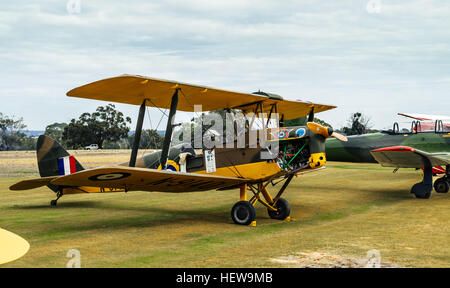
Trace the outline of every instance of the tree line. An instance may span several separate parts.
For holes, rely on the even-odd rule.
[[[127,149],[133,146],[134,138],[134,134],[129,135],[130,129],[127,125],[131,123],[130,117],[125,117],[122,112],[116,110],[115,105],[109,104],[105,106],[99,106],[94,113],[82,113],[78,119],[73,119],[68,123],[54,123],[46,127],[44,134],[49,136],[58,141],[64,147],[68,149],[81,149],[86,146],[93,144],[97,144],[100,149]],[[163,141],[163,136],[159,135],[156,130],[150,129],[142,131],[139,148],[144,149],[161,149]]]
[[[130,117],[125,117],[122,112],[116,110],[115,105],[109,104],[105,106],[99,106],[94,113],[82,113],[78,119],[73,119],[68,123],[62,123],[56,122],[47,126],[45,130],[44,134],[56,140],[66,149],[82,149],[86,146],[93,144],[97,144],[100,149],[128,149],[133,146],[134,134],[129,135],[130,129],[127,125],[131,123]],[[23,118],[18,118],[7,116],[0,112],[0,151],[17,150],[34,150],[36,147],[36,137],[26,135],[23,131],[27,126],[23,122]],[[348,120],[347,125],[337,130],[347,135],[354,135],[370,133],[378,131],[371,128],[370,118],[358,112],[352,114]],[[156,130],[148,129],[142,131],[139,147],[142,149],[161,149],[163,142],[163,136],[158,134]],[[298,126],[306,124],[306,116],[285,122],[285,126]],[[313,121],[325,126],[330,127],[332,126],[320,119],[315,118]],[[192,118],[191,122],[194,123],[196,120]]]
[[[131,123],[130,117],[125,117],[122,112],[118,111],[112,103],[105,106],[99,106],[94,113],[82,113],[78,119],[73,119],[68,123],[63,123],[56,122],[46,126],[44,134],[54,139],[58,142],[66,149],[82,149],[86,146],[93,144],[97,144],[100,149],[129,149],[133,144],[134,138],[134,134],[129,135],[130,129],[127,125]],[[9,117],[0,112],[0,151],[17,150],[32,150],[36,149],[36,137],[26,135],[23,131],[27,126],[23,122],[23,118]],[[163,141],[163,136],[159,135],[156,130],[147,129],[142,131],[140,145],[140,149],[161,149]]]

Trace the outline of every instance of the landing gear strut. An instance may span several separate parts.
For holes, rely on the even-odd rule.
[[[58,190],[57,194],[56,192],[57,198],[58,199],[52,200],[50,201],[50,205],[53,207],[57,206],[57,202],[63,195],[62,190]]]
[[[271,182],[251,184],[241,186],[240,196],[241,200],[234,205],[231,212],[231,216],[234,222],[234,223],[244,225],[256,225],[255,222],[256,215],[254,206],[256,202],[258,202],[267,207],[269,216],[273,219],[282,220],[289,219],[290,213],[290,206],[287,200],[281,198],[281,196],[293,178],[294,174],[290,174],[286,179],[283,185],[276,196],[272,198],[266,187]],[[252,198],[247,201],[247,187],[254,194]],[[259,196],[262,194],[264,199]]]
[[[411,193],[415,194],[415,197],[418,198],[422,199],[426,199],[430,198],[432,189],[433,189],[433,178],[432,167],[430,162],[427,158],[423,157],[422,159],[424,162],[424,174],[423,181],[415,184],[411,189]]]

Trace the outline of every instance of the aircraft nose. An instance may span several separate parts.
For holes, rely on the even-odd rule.
[[[348,141],[347,137],[339,133],[335,132],[334,131],[332,128],[328,128],[321,125],[317,123],[312,122],[308,122],[307,125],[308,128],[313,132],[317,134],[321,135],[326,138],[333,137],[341,141],[346,142]]]

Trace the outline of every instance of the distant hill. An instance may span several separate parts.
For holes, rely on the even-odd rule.
[[[45,133],[45,131],[43,130],[20,130],[19,132],[23,133],[27,136],[30,137],[37,137]],[[165,130],[158,130],[157,133],[163,136],[165,135]],[[136,132],[134,131],[130,131],[128,134],[129,136],[134,134]]]
[[[43,134],[44,134],[45,131],[43,130],[20,130],[19,132],[23,133],[27,136],[37,137]]]
[[[27,136],[37,137],[43,134],[44,134],[45,131],[43,130],[20,130],[19,132],[23,133]],[[157,133],[163,136],[165,135],[165,130],[158,130]],[[128,133],[128,135],[132,135],[136,132],[133,130]]]

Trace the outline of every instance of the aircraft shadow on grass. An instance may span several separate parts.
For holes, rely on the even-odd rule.
[[[81,209],[85,208],[90,209],[114,211],[117,212],[123,211],[146,212],[149,214],[143,215],[138,215],[131,217],[123,217],[123,215],[117,215],[107,219],[88,221],[84,221],[83,224],[67,225],[61,227],[60,223],[50,229],[55,229],[55,233],[62,232],[79,232],[100,229],[109,229],[118,230],[126,227],[131,228],[156,227],[171,224],[179,225],[185,223],[190,223],[194,222],[198,223],[223,224],[223,218],[229,214],[226,205],[213,208],[184,210],[158,207],[142,207],[109,205],[104,202],[92,201],[77,201],[75,202],[64,202],[59,205],[64,208],[59,211],[71,211],[71,209]],[[410,200],[415,202],[415,198],[412,198],[401,189],[361,189],[356,187],[350,190],[355,190],[355,198],[361,198],[361,194],[369,200],[361,204],[379,204],[380,200],[387,203],[400,202]],[[19,210],[45,210],[58,211],[59,209],[52,208],[47,205],[15,205],[10,209]],[[319,210],[319,206],[315,209],[306,206],[300,203],[293,203],[292,207],[298,211],[306,211]],[[297,217],[297,221],[307,220],[308,216],[304,217]],[[330,186],[330,191],[336,188]],[[258,210],[258,215],[262,212]],[[331,211],[322,211],[328,213]],[[265,218],[270,219],[267,215]]]

